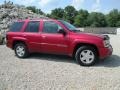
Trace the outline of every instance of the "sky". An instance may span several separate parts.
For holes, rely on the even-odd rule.
[[[120,0],[5,0],[7,1],[11,1],[15,4],[23,5],[28,6],[36,6],[36,7],[41,9],[42,11],[46,13],[50,13],[51,11],[52,10],[56,8],[64,8],[69,5],[70,5],[74,6],[77,10],[82,9],[88,10],[90,12],[94,12],[92,11],[96,12],[100,12],[107,13],[111,10],[113,9],[117,9],[120,10]],[[0,4],[3,4],[4,0],[0,0]]]

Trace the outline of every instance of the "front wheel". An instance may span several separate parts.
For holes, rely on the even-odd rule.
[[[19,44],[16,44],[14,49],[15,51],[16,56],[20,58],[24,58],[28,56],[29,53],[26,45],[22,43],[17,43]]]
[[[97,60],[98,57],[97,52],[93,47],[87,46],[82,46],[79,48],[78,49],[76,52],[75,56],[76,60],[80,65],[85,66],[90,66],[95,64]]]

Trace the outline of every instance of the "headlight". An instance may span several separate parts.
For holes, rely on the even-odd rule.
[[[105,40],[103,41],[104,47],[109,47],[110,45],[110,41],[109,40]]]

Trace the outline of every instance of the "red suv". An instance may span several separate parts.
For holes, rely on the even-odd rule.
[[[86,33],[81,32],[74,27],[74,26],[67,22],[62,20],[48,19],[43,18],[41,19],[31,20],[29,19],[25,20],[21,20],[14,23],[13,24],[8,32],[6,37],[7,39],[7,47],[12,48],[15,52],[16,56],[20,58],[24,58],[28,56],[30,53],[37,52],[43,53],[58,54],[67,55],[73,57],[75,57],[76,61],[81,65],[86,66],[90,66],[94,64],[100,59],[106,58],[107,57],[111,55],[113,50],[109,42],[109,37],[106,35],[98,35],[94,34]]]

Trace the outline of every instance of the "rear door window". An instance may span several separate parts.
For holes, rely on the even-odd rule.
[[[35,32],[33,33],[39,32],[39,23],[41,22],[37,21],[33,21],[29,22],[25,30],[25,32]]]
[[[15,24],[14,22],[10,28],[10,31],[15,32],[20,32],[24,24],[24,22],[15,22]]]

